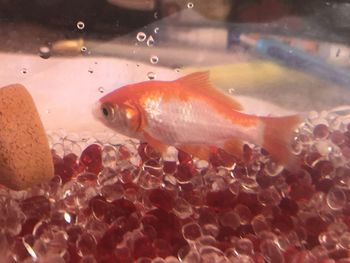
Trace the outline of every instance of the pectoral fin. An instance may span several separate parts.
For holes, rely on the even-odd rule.
[[[145,141],[152,147],[156,150],[163,154],[166,153],[168,146],[164,144],[155,138],[148,134],[149,133],[144,132],[143,136],[144,136]]]
[[[242,157],[243,151],[243,143],[241,140],[237,139],[230,139],[225,142],[223,148],[226,152],[237,157]]]

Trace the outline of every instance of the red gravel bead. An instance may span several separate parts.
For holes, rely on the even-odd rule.
[[[192,156],[187,153],[183,151],[179,150],[178,151],[178,159],[180,163],[181,164],[183,165],[187,165],[192,166],[193,162]]]
[[[305,228],[306,230],[310,235],[317,236],[322,232],[326,231],[327,227],[327,223],[324,221],[319,217],[309,217],[305,222]]]
[[[51,206],[50,202],[46,197],[42,196],[34,196],[23,200],[20,204],[20,206],[22,210],[27,217],[28,218],[36,218],[41,219],[49,216],[49,215],[51,211]]]
[[[177,166],[176,162],[172,161],[164,161],[163,166],[163,172],[166,174],[174,174],[176,172]]]
[[[154,249],[152,245],[152,241],[147,237],[140,237],[134,241],[134,246],[133,250],[134,254],[134,258],[137,259],[141,257],[147,257],[151,258],[155,257],[155,253]]]
[[[314,191],[313,187],[309,185],[293,184],[290,188],[290,194],[291,198],[295,201],[302,201],[306,202],[306,201],[310,200],[313,195]]]
[[[78,171],[79,167],[78,162],[78,156],[73,153],[70,153],[66,155],[63,158],[63,162],[67,165],[71,167],[74,171]]]
[[[246,144],[244,144],[243,147],[243,159],[246,163],[251,161],[251,160],[253,156],[253,152],[251,148]]]
[[[237,202],[239,204],[241,204],[247,206],[253,214],[257,214],[261,212],[262,208],[262,206],[259,202],[256,194],[253,194],[242,192],[238,195]]]
[[[102,170],[102,159],[101,155],[102,155],[102,147],[96,144],[91,144],[93,145],[88,146],[82,153],[80,157],[79,163],[85,167],[86,171],[91,172],[97,174]]]
[[[32,234],[35,226],[40,220],[41,219],[35,218],[29,218],[22,224],[22,228],[20,233],[19,236],[23,237],[23,236]]]
[[[156,239],[152,242],[152,246],[154,250],[155,255],[162,258],[165,258],[172,255],[172,248],[168,241],[161,239]]]
[[[141,158],[144,162],[150,159],[160,160],[161,154],[153,148],[153,147],[146,143],[141,143],[138,148],[138,154],[139,154]]]
[[[298,211],[298,204],[294,200],[287,198],[282,198],[280,203],[279,206],[283,212],[283,213],[287,213],[291,215],[296,215]]]
[[[338,131],[335,131],[330,134],[330,139],[333,143],[337,145],[341,145],[345,140],[345,136],[342,132]]]
[[[74,171],[70,164],[65,163],[62,159],[60,160],[56,159],[56,161],[54,161],[54,174],[60,176],[61,179],[63,184],[71,180],[72,176],[73,178]]]
[[[327,192],[333,187],[334,183],[332,179],[330,179],[326,178],[321,180],[316,183],[316,189],[317,191],[321,191],[325,193],[329,193]]]
[[[180,164],[177,168],[177,170],[174,176],[176,178],[179,183],[186,183],[190,181],[194,175],[195,171],[194,171],[193,167],[190,166],[185,164]]]
[[[125,233],[125,231],[121,228],[117,226],[112,226],[107,230],[99,241],[97,245],[97,252],[100,253],[105,253],[109,251],[111,251],[116,248],[117,247],[115,246],[123,240],[123,236]]]
[[[277,230],[281,231],[283,233],[288,233],[294,229],[294,223],[292,219],[289,215],[283,214],[279,214],[281,215],[276,215],[274,216],[272,221],[271,224],[274,229]]]
[[[313,136],[314,134],[315,138],[320,139],[327,138],[329,134],[329,130],[327,126],[324,124],[319,124],[315,126],[313,132]]]
[[[158,208],[162,209],[168,212],[169,211],[174,207],[174,199],[171,193],[168,191],[164,189],[155,189],[151,190],[149,195],[149,199],[152,204]]]
[[[194,241],[199,238],[202,234],[202,232],[200,226],[196,223],[190,222],[192,223],[185,224],[182,228],[182,232],[185,239],[189,240]]]

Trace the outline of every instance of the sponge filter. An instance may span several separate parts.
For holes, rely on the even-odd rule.
[[[54,173],[52,158],[46,134],[32,98],[26,89],[21,85],[16,84],[0,88],[0,183],[10,188],[17,190],[26,188],[51,179]]]

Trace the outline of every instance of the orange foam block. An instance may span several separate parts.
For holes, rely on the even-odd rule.
[[[16,84],[0,88],[0,183],[7,187],[17,190],[24,189],[34,185],[51,179],[54,174],[54,170],[52,158],[46,134],[33,100],[30,94],[22,85]]]

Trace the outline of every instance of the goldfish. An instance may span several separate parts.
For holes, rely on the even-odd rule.
[[[108,127],[124,135],[144,141],[164,154],[170,145],[201,159],[208,160],[215,149],[220,148],[233,155],[240,155],[244,142],[256,144],[267,150],[275,161],[281,164],[287,164],[292,156],[290,143],[295,129],[300,123],[301,119],[299,115],[293,115],[278,117],[260,116],[245,114],[240,103],[214,87],[210,82],[208,72],[196,72],[172,81],[164,81],[152,80],[124,86],[100,98],[94,110],[94,115]]]

